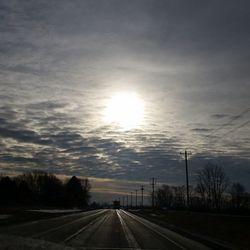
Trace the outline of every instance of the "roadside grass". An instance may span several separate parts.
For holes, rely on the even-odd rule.
[[[47,219],[62,216],[70,213],[67,212],[63,213],[62,212],[54,213],[50,213],[35,211],[30,211],[25,208],[0,208],[0,215],[10,215],[9,217],[2,219],[0,219],[0,227],[8,226],[16,224],[19,224],[27,222],[39,220],[43,219]],[[75,211],[77,212],[73,212],[71,213],[82,212],[80,211]]]
[[[240,249],[250,249],[250,216],[241,216],[229,215],[206,213],[197,212],[179,211],[169,211],[147,210],[139,210],[135,211],[130,211],[137,215],[141,216],[150,220],[158,224],[169,228],[181,233],[181,232],[185,233],[188,232],[195,235],[199,235],[227,243],[229,246],[236,247]]]

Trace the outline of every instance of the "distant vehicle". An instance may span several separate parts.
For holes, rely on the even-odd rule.
[[[120,201],[114,200],[113,203],[113,209],[120,209]]]

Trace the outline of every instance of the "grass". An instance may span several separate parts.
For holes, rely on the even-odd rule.
[[[187,231],[191,233],[205,236],[222,241],[228,243],[229,246],[233,246],[242,249],[250,249],[250,216],[239,216],[218,214],[202,213],[197,212],[177,211],[164,211],[141,210],[133,212],[136,214],[142,216],[154,222],[167,227],[173,228],[180,232],[183,231],[183,232]]]

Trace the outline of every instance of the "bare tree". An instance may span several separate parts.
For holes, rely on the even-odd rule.
[[[238,183],[233,183],[230,189],[229,193],[231,194],[232,200],[232,204],[234,208],[240,209],[242,206],[243,205],[246,191],[245,192],[245,187],[241,184],[237,182]]]
[[[162,187],[157,189],[155,193],[156,197],[156,203],[158,207],[162,207],[171,208],[173,204],[173,192],[172,187],[171,187],[167,185],[163,185]]]
[[[185,206],[186,199],[185,201],[186,193],[186,187],[184,186],[174,186],[172,187],[174,199],[174,204],[175,208],[184,208]]]
[[[222,168],[215,164],[209,163],[203,168],[203,169],[197,172],[196,179],[197,183],[196,190],[200,195],[207,208],[213,208],[220,209],[221,207],[223,193],[225,192],[228,186],[229,182]]]

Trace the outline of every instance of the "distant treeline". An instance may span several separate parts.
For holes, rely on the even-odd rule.
[[[0,175],[0,206],[33,206],[64,207],[85,207],[88,205],[90,198],[90,184],[88,179],[81,179],[74,176],[64,182],[54,175],[52,174],[40,171],[34,171],[36,172],[25,173],[14,177],[10,177],[5,175]]]
[[[231,183],[221,167],[210,163],[208,164],[202,169],[197,172],[195,176],[196,186],[192,187],[191,185],[189,188],[189,193],[190,197],[189,208],[199,210],[206,210],[210,211],[213,210],[217,211],[224,210],[243,211],[250,210],[250,193],[246,191],[245,187],[240,183]],[[163,185],[157,189],[155,193],[155,203],[158,208],[173,209],[182,209],[187,207],[186,198],[186,186],[175,186]]]

